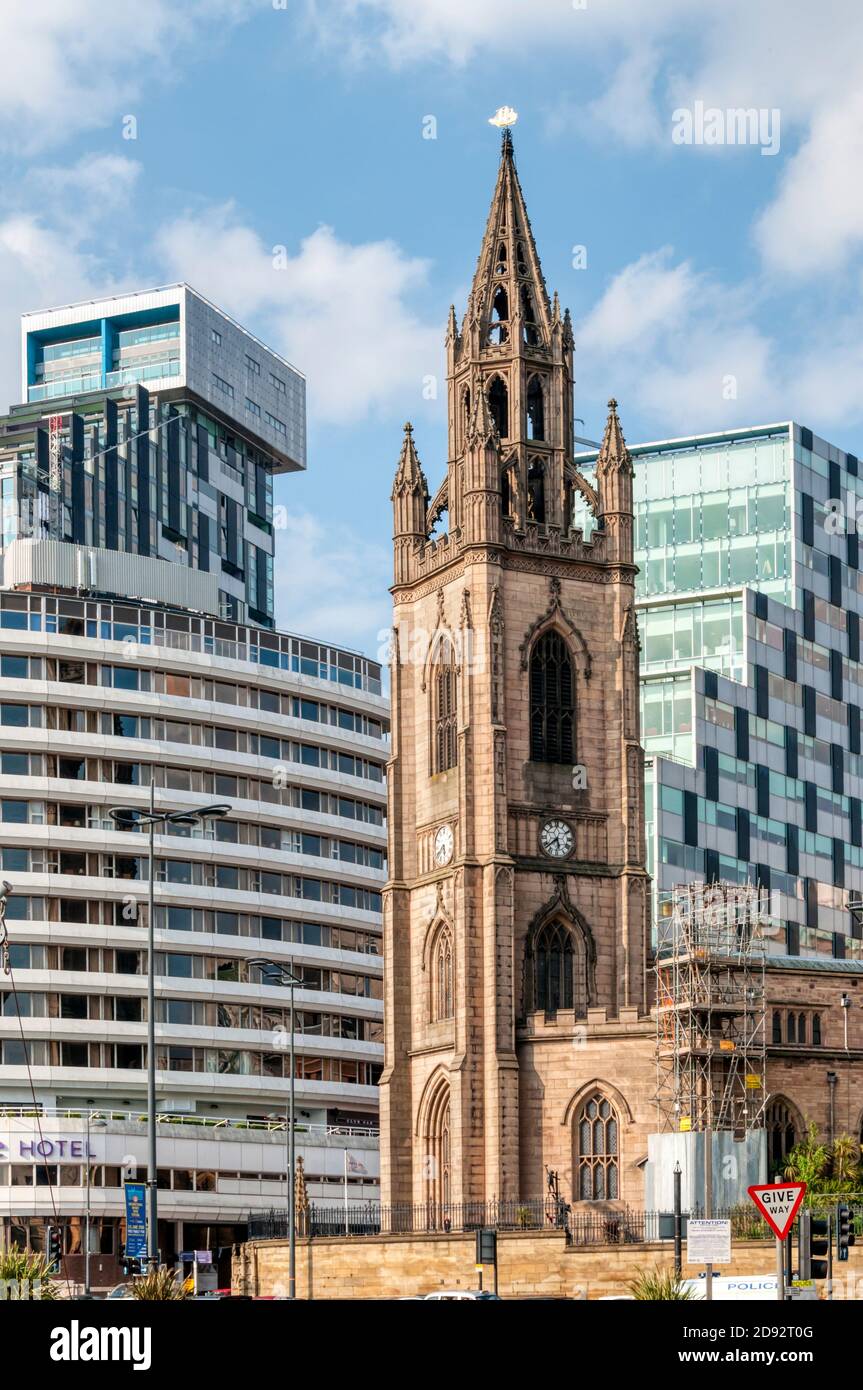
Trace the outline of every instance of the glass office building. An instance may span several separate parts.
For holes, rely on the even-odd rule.
[[[863,897],[862,790],[859,695],[863,679],[859,637],[862,584],[855,519],[863,488],[856,459],[794,423],[782,424],[635,446],[637,597],[641,638],[643,737],[647,759],[648,848],[657,915],[667,911],[669,890],[678,882],[701,878],[759,882],[775,890],[776,918],[772,950],[793,955],[862,958],[861,928],[853,906]],[[591,452],[578,460],[589,477],[596,456]]]

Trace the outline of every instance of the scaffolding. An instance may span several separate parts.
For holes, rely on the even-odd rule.
[[[766,931],[771,930],[769,891],[751,885],[691,883],[673,888],[671,915],[660,924],[655,960],[657,1105],[662,1129],[677,1131],[727,1130],[742,1141],[751,1129],[763,1127],[766,1102]]]

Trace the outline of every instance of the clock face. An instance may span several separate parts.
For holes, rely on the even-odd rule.
[[[447,824],[442,826],[437,830],[434,841],[434,857],[437,865],[442,866],[448,864],[452,857],[454,848],[454,838],[452,826]]]
[[[561,820],[550,820],[543,825],[540,834],[540,843],[544,852],[551,857],[561,859],[567,857],[572,851],[574,842],[572,830],[568,824]]]

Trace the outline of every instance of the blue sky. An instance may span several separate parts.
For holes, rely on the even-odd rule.
[[[290,521],[276,543],[279,623],[376,651],[388,619],[391,482],[404,420],[410,418],[432,487],[445,467],[443,333],[449,303],[463,312],[496,173],[499,138],[487,119],[501,103],[517,108],[516,158],[548,284],[572,310],[576,338],[577,414],[595,439],[614,393],[629,441],[794,417],[851,452],[863,454],[861,303],[863,260],[863,6],[849,0],[541,0],[166,0],[7,0],[0,13],[0,43],[6,56],[0,122],[6,176],[0,222],[0,397],[17,400],[17,319],[20,312],[118,288],[187,279],[307,372],[309,384],[309,469],[277,484]],[[757,144],[677,144],[673,113],[700,103],[723,112],[738,106],[779,113],[779,151],[765,156]],[[274,269],[273,247],[286,247],[286,269]],[[438,378],[437,400],[423,398],[428,377]],[[422,138],[427,117],[436,121],[436,139]],[[585,247],[585,268],[573,265],[575,247]]]

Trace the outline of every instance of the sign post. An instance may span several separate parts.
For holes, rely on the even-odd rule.
[[[146,1188],[143,1183],[125,1183],[126,1226],[125,1259],[145,1261],[148,1253],[147,1236],[147,1217]]]
[[[806,1191],[806,1183],[785,1183],[781,1184],[755,1185],[748,1187],[748,1194],[776,1236],[777,1282],[777,1297],[779,1301],[785,1301],[784,1241],[792,1226],[795,1217],[803,1201]]]

